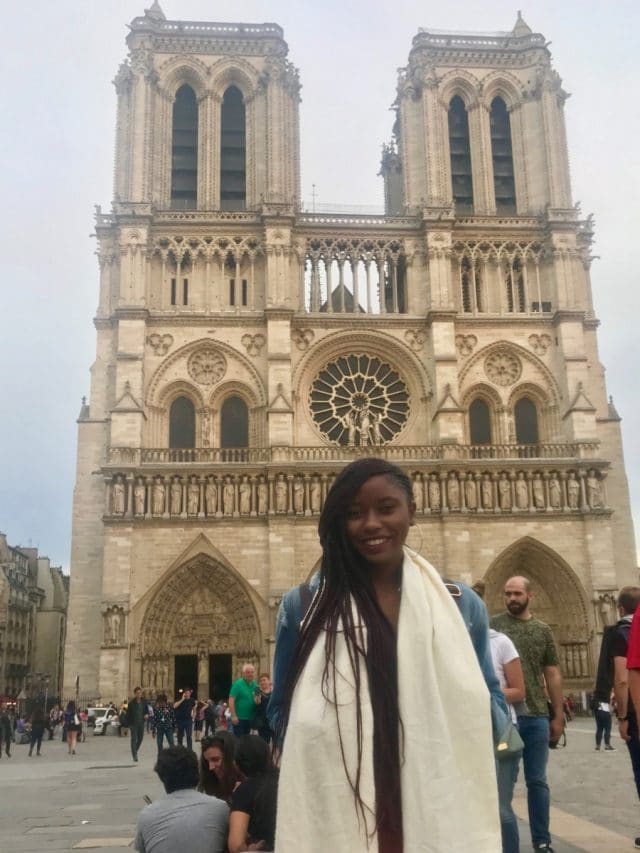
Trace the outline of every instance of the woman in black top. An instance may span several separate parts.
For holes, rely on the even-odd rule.
[[[31,718],[31,731],[29,756],[32,756],[34,744],[37,746],[37,756],[40,756],[41,752],[41,747],[45,726],[45,716],[42,708],[37,707],[34,711]]]
[[[239,739],[236,749],[236,765],[244,780],[234,791],[231,800],[228,847],[230,853],[237,853],[250,849],[270,850],[274,849],[278,774],[272,763],[269,746],[263,739],[255,735],[246,735]]]
[[[206,736],[201,739],[200,780],[198,790],[204,793],[223,800],[229,804],[234,790],[239,781],[235,761],[236,739],[232,733],[225,731],[219,731],[211,736]]]

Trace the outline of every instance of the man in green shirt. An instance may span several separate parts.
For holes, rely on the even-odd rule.
[[[256,706],[259,699],[259,689],[255,679],[255,667],[249,663],[245,663],[242,668],[242,677],[233,683],[230,693],[229,706],[234,734],[239,737],[250,733],[256,712]]]
[[[524,742],[523,765],[527,788],[530,829],[534,849],[553,852],[549,827],[550,793],[546,778],[549,744],[559,741],[564,726],[562,681],[557,652],[550,627],[530,614],[530,604],[533,596],[528,578],[517,576],[508,579],[503,590],[507,611],[491,619],[491,628],[509,636],[520,655],[526,690],[526,710],[518,716],[518,730]],[[545,686],[553,708],[553,720],[549,720]]]

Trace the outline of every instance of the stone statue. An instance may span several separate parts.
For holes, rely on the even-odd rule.
[[[510,510],[512,505],[511,485],[506,472],[502,472],[498,485],[499,502],[501,510]]]
[[[319,513],[321,509],[321,484],[317,477],[313,477],[310,486],[310,506],[312,513]]]
[[[574,472],[570,472],[567,482],[567,501],[570,509],[578,509],[579,505],[580,485],[576,477]]]
[[[468,474],[465,484],[465,499],[466,505],[469,510],[473,510],[477,509],[477,493],[476,484],[473,478],[473,474]]]
[[[534,507],[538,509],[545,509],[544,485],[539,475],[536,475],[532,484],[532,490]]]
[[[412,491],[416,512],[423,513],[424,505],[424,496],[422,479],[420,474],[416,473],[412,480]]]
[[[449,478],[447,482],[447,495],[448,505],[450,509],[460,509],[460,485],[455,473],[453,471],[449,473]]]
[[[209,517],[215,515],[217,508],[217,503],[218,491],[216,483],[213,478],[208,478],[205,490],[206,513]]]
[[[152,515],[159,516],[164,513],[165,501],[165,485],[159,477],[153,484]]]
[[[429,505],[432,512],[436,512],[440,510],[441,504],[440,485],[436,474],[431,474],[429,480],[428,489],[429,501]]]
[[[354,410],[350,410],[346,416],[345,425],[348,431],[348,445],[354,447],[355,443],[357,424],[357,414]]]
[[[189,515],[197,515],[199,507],[199,494],[200,490],[195,476],[192,476],[187,491],[187,509]]]
[[[602,503],[600,483],[595,474],[595,470],[591,469],[588,473],[586,480],[586,487],[587,501],[590,508],[593,509],[601,507]]]
[[[134,503],[135,515],[139,517],[144,516],[145,508],[145,499],[146,489],[142,478],[139,477],[134,488]]]
[[[160,687],[164,688],[168,687],[168,674],[169,670],[168,666],[168,662],[163,660],[160,665],[161,679]]]
[[[294,510],[296,514],[302,514],[304,511],[304,482],[302,477],[295,477],[293,484],[293,500]]]
[[[251,510],[251,485],[248,480],[247,476],[243,476],[242,480],[239,486],[239,491],[240,515],[249,515]]]
[[[493,488],[490,475],[484,473],[481,487],[482,505],[484,509],[493,509]]]
[[[203,410],[202,419],[202,441],[204,447],[208,447],[210,443],[211,425],[211,410],[206,406]]]
[[[515,501],[517,509],[528,509],[529,505],[528,487],[524,477],[524,472],[519,472],[516,479],[514,488],[515,490]]]
[[[275,493],[276,513],[287,513],[287,485],[282,474],[280,474],[275,484]]]
[[[182,487],[178,479],[174,479],[171,483],[170,490],[170,509],[171,515],[179,515],[181,511],[182,499]]]
[[[372,441],[373,445],[378,446],[382,445],[382,439],[380,426],[381,418],[381,413],[373,411],[371,414],[371,421]]]
[[[112,510],[114,515],[123,515],[125,511],[125,486],[122,480],[122,476],[118,475],[112,487]]]
[[[120,643],[121,637],[121,623],[122,615],[120,611],[117,607],[113,607],[106,614],[106,645],[116,645]]]
[[[359,414],[360,440],[360,446],[368,446],[370,442],[370,437],[371,417],[368,405],[365,405],[361,410]]]
[[[268,485],[265,480],[263,475],[261,475],[259,481],[257,489],[257,497],[258,507],[257,509],[258,515],[265,515],[268,510]]]
[[[561,508],[561,485],[555,473],[549,480],[549,499],[550,507],[556,509]]]
[[[223,488],[223,511],[225,516],[232,516],[235,509],[235,489],[234,485],[231,481],[231,476],[226,476]]]

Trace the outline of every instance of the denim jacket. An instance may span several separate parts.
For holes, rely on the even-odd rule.
[[[468,586],[457,582],[461,594],[456,600],[474,647],[475,652],[491,697],[491,710],[494,742],[497,743],[507,723],[507,707],[498,679],[494,672],[489,641],[489,627],[487,610],[481,599]],[[273,671],[273,687],[268,712],[268,718],[272,730],[277,731],[282,711],[283,694],[288,670],[295,650],[299,632],[299,627],[303,617],[300,585],[288,591],[284,596],[280,605],[277,617]],[[311,594],[315,594],[319,586],[320,574],[316,572],[309,583]]]

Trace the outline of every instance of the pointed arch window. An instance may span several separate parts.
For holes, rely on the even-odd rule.
[[[248,408],[244,400],[237,396],[231,396],[224,401],[221,411],[221,448],[228,448],[249,447],[249,427]]]
[[[246,122],[245,107],[242,94],[237,87],[231,86],[225,91],[221,109],[220,200],[221,210],[244,210],[246,206]]]
[[[173,402],[170,407],[169,426],[169,447],[173,449],[195,448],[195,408],[193,402],[188,398],[184,396],[179,396]]]
[[[188,209],[195,208],[197,203],[197,160],[198,138],[198,108],[195,93],[190,86],[184,85],[177,91],[173,107],[171,194],[171,208]]]
[[[497,214],[516,214],[516,207],[515,186],[511,136],[510,119],[506,104],[502,98],[497,97],[492,101],[490,113],[490,129],[494,182],[494,187],[496,210]]]
[[[461,97],[457,95],[450,100],[448,115],[448,124],[452,188],[452,195],[455,205],[457,214],[473,214],[473,197],[472,174],[468,114],[464,103]]]
[[[485,401],[480,398],[476,398],[471,404],[469,408],[469,427],[470,441],[472,445],[490,445],[492,442],[491,419],[491,415],[489,407]]]
[[[514,412],[516,439],[517,444],[537,444],[539,440],[538,417],[536,406],[531,399],[527,397],[523,397],[515,403]]]
[[[523,265],[520,258],[515,258],[512,263],[508,266],[505,277],[506,301],[507,311],[510,313],[524,313],[526,309],[525,288]]]

